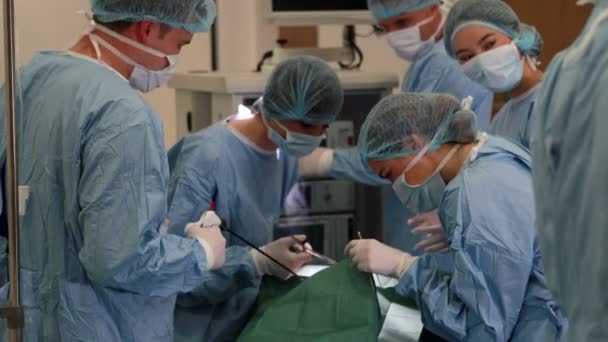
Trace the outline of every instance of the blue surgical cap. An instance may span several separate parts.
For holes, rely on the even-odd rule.
[[[365,160],[381,160],[394,159],[418,154],[425,146],[429,146],[429,153],[445,143],[470,143],[475,141],[477,134],[476,117],[474,113],[469,110],[461,108],[460,101],[451,95],[441,94],[405,93],[386,97],[373,108],[367,117],[361,129],[357,148]]]
[[[368,7],[371,11],[375,19],[379,21],[398,16],[403,13],[411,13],[431,6],[436,4],[440,4],[440,0],[368,0]]]
[[[509,5],[500,0],[461,0],[453,6],[446,20],[445,27],[445,35],[444,44],[449,55],[456,59],[453,45],[456,34],[463,28],[472,25],[481,25],[503,33],[511,38],[523,54],[534,58],[539,56],[542,51],[543,45],[543,39],[534,27],[521,23],[518,17]]]
[[[266,86],[262,104],[262,114],[268,118],[278,120],[295,120],[313,124],[321,124],[325,125],[334,122],[342,108],[343,100],[343,91],[340,80],[334,70],[325,62],[315,57],[303,56],[289,59],[276,66],[271,75]]]
[[[192,33],[207,31],[213,23],[216,15],[216,6],[214,0],[91,0],[91,9],[97,20],[104,23],[120,21],[138,21],[147,20],[167,25],[174,28],[184,29]]]

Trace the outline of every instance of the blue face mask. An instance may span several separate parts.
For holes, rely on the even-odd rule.
[[[419,185],[408,185],[405,179],[405,173],[412,169],[426,151],[421,151],[422,154],[416,157],[408,166],[403,173],[397,178],[393,184],[393,189],[404,206],[416,214],[428,212],[438,208],[441,198],[446,187],[445,183],[441,177],[440,172],[457,151],[460,145],[455,145],[441,162],[431,177],[423,183]]]
[[[440,200],[446,186],[438,172],[425,182],[425,183],[418,186],[412,186],[407,184],[404,178],[404,175],[399,176],[393,184],[393,189],[404,206],[416,214],[428,212],[438,208]]]
[[[477,56],[463,65],[462,70],[470,79],[497,93],[510,91],[520,83],[523,77],[524,67],[524,63],[517,47],[512,43],[491,50]]]
[[[268,134],[268,138],[281,149],[288,153],[291,157],[300,158],[312,153],[315,149],[319,147],[322,141],[326,138],[325,134],[318,136],[309,135],[305,134],[292,132],[275,120],[275,123],[286,132],[286,138],[283,137],[269,126],[266,119],[262,114],[262,119],[267,128]]]

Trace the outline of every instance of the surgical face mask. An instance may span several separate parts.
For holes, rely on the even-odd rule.
[[[137,63],[99,36],[93,33],[89,33],[89,36],[94,45],[98,44],[101,45],[117,57],[134,68],[129,78],[129,82],[132,87],[142,92],[148,92],[164,85],[176,72],[177,55],[168,55],[137,42],[93,22],[92,27],[110,36],[144,52],[160,58],[165,58],[168,62],[168,66],[160,70],[151,70]],[[99,60],[101,55],[96,45],[97,56]]]
[[[495,92],[504,92],[509,91],[516,87],[521,81],[523,77],[524,67],[524,62],[516,45],[512,43],[491,50],[477,56],[463,65],[462,68],[463,72],[472,80]]]
[[[403,173],[397,178],[393,184],[393,189],[398,197],[405,207],[417,214],[431,211],[439,207],[440,200],[445,189],[446,185],[441,177],[440,172],[459,149],[460,145],[455,145],[441,162],[428,180],[419,185],[409,185],[405,179],[405,173],[412,169],[415,164],[419,161],[422,155],[419,154],[408,166]]]
[[[148,69],[140,65],[134,64],[134,69],[129,79],[130,85],[134,88],[144,92],[148,92],[158,88],[167,83],[176,72],[177,56],[171,55],[173,56],[167,56],[167,60],[169,61],[169,65],[165,68],[157,71]]]
[[[420,27],[427,24],[435,19],[435,15],[420,22],[414,26],[388,33],[387,38],[389,44],[395,51],[399,57],[407,61],[413,61],[418,53],[428,44],[432,44],[439,29],[432,36],[432,37],[425,41],[421,39]]]
[[[317,148],[320,146],[321,142],[325,139],[325,135],[316,136],[293,132],[292,132],[275,120],[275,123],[286,132],[286,138],[283,137],[269,126],[266,118],[262,114],[262,119],[267,128],[268,133],[268,137],[273,143],[293,157],[300,158],[310,154]]]

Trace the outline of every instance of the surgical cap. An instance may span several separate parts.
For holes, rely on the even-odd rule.
[[[207,31],[213,23],[216,15],[216,6],[213,0],[91,0],[92,11],[96,19],[104,23],[120,21],[129,21],[133,22],[138,21],[147,20],[167,25],[174,28],[184,29],[192,33]]]
[[[477,135],[476,118],[472,111],[461,108],[460,102],[453,96],[445,94],[424,94],[406,93],[386,97],[375,106],[367,117],[361,129],[358,144],[358,148],[364,160],[383,160],[399,158],[418,154],[425,146],[429,146],[429,152],[446,143],[470,143],[475,141]],[[421,140],[416,142],[414,136]]]
[[[268,118],[276,120],[295,120],[313,124],[321,124],[325,125],[334,122],[342,108],[343,100],[343,92],[341,83],[336,74],[327,63],[315,57],[304,56],[289,59],[276,66],[271,75],[266,86],[262,106],[262,114]]]
[[[518,17],[509,5],[500,0],[461,0],[453,6],[446,20],[445,27],[445,37],[444,44],[449,55],[456,59],[453,45],[456,34],[463,28],[472,25],[481,25],[503,33],[510,37],[518,47],[522,54],[535,58],[539,56],[542,51],[543,45],[543,40],[541,36],[534,27],[521,23]]]
[[[375,19],[379,21],[398,16],[404,13],[409,13],[424,9],[433,5],[442,3],[438,0],[368,0],[368,7],[371,11]]]

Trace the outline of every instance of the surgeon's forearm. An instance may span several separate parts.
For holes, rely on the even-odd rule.
[[[450,340],[462,340],[466,335],[466,313],[450,319],[450,326],[443,324],[444,320],[446,314],[462,312],[466,312],[466,309],[461,302],[450,297],[450,287],[451,277],[440,274],[428,254],[417,259],[413,265],[405,272],[396,288],[397,293],[404,297],[410,298],[416,301],[418,307],[421,313],[423,323],[427,329],[444,338]]]
[[[110,248],[95,253],[94,249],[103,249],[96,246],[91,248],[86,247],[81,250],[79,256],[90,280],[98,286],[108,287],[150,296],[168,296],[193,289],[203,279],[208,271],[205,252],[199,241],[166,234],[162,234],[144,242],[131,253],[118,255]]]
[[[188,223],[195,222],[199,219],[201,214],[206,210],[211,209],[212,196],[208,195],[213,189],[200,188],[198,189],[191,185],[192,180],[185,177],[179,177],[172,175],[172,181],[170,185],[168,213],[168,217],[169,227],[168,232],[179,236],[185,236],[185,228]]]
[[[485,340],[493,340],[506,341],[511,334],[521,307],[525,293],[531,265],[529,260],[505,253],[496,254],[495,249],[473,246],[468,246],[454,253],[454,270],[452,274],[442,274],[437,271],[433,259],[427,256],[421,257],[403,276],[397,289],[399,294],[415,299],[421,312],[425,326],[434,333],[450,340],[465,340],[471,336]],[[511,319],[499,319],[495,317],[507,317]],[[488,261],[495,262],[491,266]]]
[[[220,269],[210,272],[204,278],[203,283],[192,291],[181,296],[180,301],[180,305],[185,306],[195,306],[204,303],[209,303],[214,304],[224,302],[239,291],[246,288],[258,286],[261,280],[256,271],[247,248],[238,246],[234,246],[227,249],[225,266]]]

